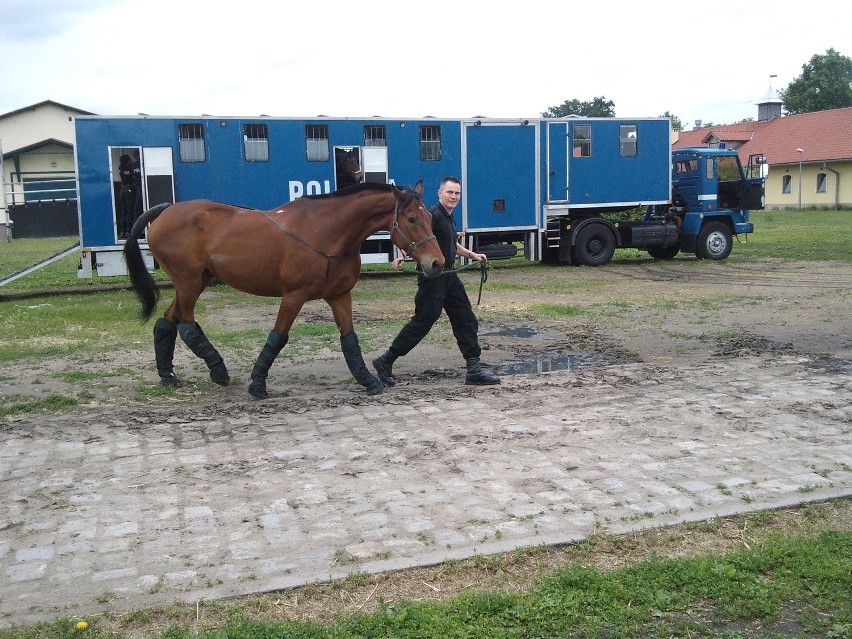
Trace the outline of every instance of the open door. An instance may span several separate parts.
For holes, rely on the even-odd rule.
[[[135,220],[144,211],[157,204],[175,202],[173,168],[171,147],[151,147],[124,146],[109,148],[113,192],[114,232],[117,241],[124,240]]]
[[[144,192],[144,206],[146,210],[161,203],[173,204],[175,199],[173,161],[172,154],[174,150],[170,147],[143,147],[143,174],[145,187]]]
[[[362,163],[364,182],[379,183],[384,184],[388,183],[388,158],[387,147],[364,147],[361,149],[362,155]]]

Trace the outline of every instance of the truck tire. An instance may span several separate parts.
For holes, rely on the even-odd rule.
[[[651,257],[658,260],[672,260],[680,251],[680,247],[676,245],[672,246],[666,247],[651,247],[647,249]]]
[[[730,255],[732,248],[732,235],[730,230],[727,225],[721,222],[711,221],[704,224],[699,234],[696,250],[696,256],[700,259],[704,259],[721,260],[726,258]]]
[[[514,244],[506,243],[496,243],[477,247],[476,252],[485,254],[488,260],[492,261],[512,258],[516,256],[518,252],[518,248]]]
[[[604,224],[592,223],[582,228],[577,234],[574,249],[580,263],[590,266],[599,266],[607,263],[612,259],[616,246],[616,240],[612,233]]]

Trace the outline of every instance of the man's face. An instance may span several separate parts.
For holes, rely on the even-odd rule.
[[[439,188],[438,193],[439,202],[448,212],[452,213],[453,209],[458,205],[461,194],[461,188],[459,183],[449,181]]]

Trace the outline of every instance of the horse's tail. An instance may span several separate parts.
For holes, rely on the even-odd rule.
[[[139,244],[139,240],[144,234],[145,228],[159,216],[171,204],[165,203],[156,206],[144,212],[135,222],[124,246],[123,253],[129,276],[135,292],[142,305],[141,315],[143,322],[148,320],[152,315],[159,300],[160,293],[154,281],[145,264]]]

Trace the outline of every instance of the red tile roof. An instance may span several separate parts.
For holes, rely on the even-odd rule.
[[[800,160],[796,148],[803,148],[802,161],[807,162],[852,160],[852,107],[843,108],[775,118],[769,121],[740,123],[731,125],[715,126],[688,131],[682,131],[673,148],[682,148],[688,146],[706,146],[709,136],[715,136],[721,141],[740,144],[737,148],[744,163],[750,154],[764,153],[768,164],[795,164]]]

